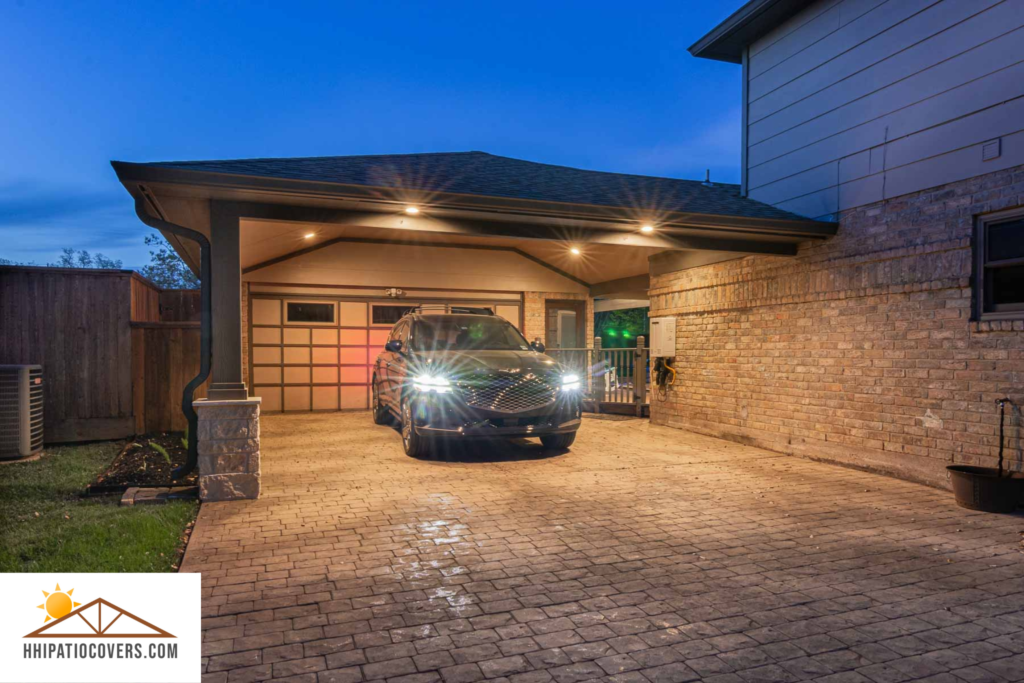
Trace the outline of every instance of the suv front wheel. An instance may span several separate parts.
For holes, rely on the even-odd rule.
[[[541,442],[545,449],[552,450],[564,450],[569,448],[574,442],[577,433],[573,432],[572,433],[560,434],[545,436],[540,437]]]
[[[401,431],[404,450],[406,454],[411,457],[420,458],[426,457],[429,452],[429,444],[426,439],[417,433],[414,427],[413,406],[413,398],[407,397],[402,400],[401,411]]]

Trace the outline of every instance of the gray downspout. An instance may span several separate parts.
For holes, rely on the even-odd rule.
[[[143,223],[152,228],[191,239],[199,244],[201,257],[200,270],[201,300],[201,360],[199,374],[188,383],[183,392],[182,399],[182,411],[188,420],[188,456],[185,465],[172,471],[172,479],[177,480],[190,473],[196,468],[198,460],[198,416],[193,406],[194,392],[208,377],[211,369],[212,319],[211,248],[209,239],[201,232],[162,220],[151,216],[146,209],[146,200],[140,187],[140,196],[136,197],[135,206],[136,214]]]

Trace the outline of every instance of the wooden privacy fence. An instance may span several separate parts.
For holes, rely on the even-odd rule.
[[[0,364],[41,364],[44,372],[44,441],[51,443],[121,438],[142,432],[184,429],[180,408],[182,388],[199,370],[199,318],[199,291],[190,290],[162,290],[132,271],[0,266]]]
[[[198,322],[133,322],[131,331],[132,343],[132,377],[134,424],[135,433],[183,431],[187,423],[181,408],[182,393],[186,385],[198,374],[200,354],[200,328]],[[195,393],[195,398],[206,397],[207,381]]]

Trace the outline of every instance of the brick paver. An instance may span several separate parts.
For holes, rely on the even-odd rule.
[[[923,678],[938,683],[1024,681],[1024,517],[975,514],[956,507],[949,492],[630,420],[586,420],[573,451],[547,458],[535,444],[489,449],[482,460],[465,451],[427,462],[404,457],[397,433],[360,414],[266,416],[262,419],[263,497],[258,501],[204,504],[182,570],[203,572],[204,682],[217,683],[270,680],[307,683],[477,683],[573,683],[597,679],[618,683],[677,683],[701,679],[721,683],[819,680],[835,683],[896,683]]]

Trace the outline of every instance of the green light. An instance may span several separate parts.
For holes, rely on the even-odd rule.
[[[617,336],[617,332],[615,330],[611,329],[607,329],[606,331],[605,329],[605,334],[610,337],[614,337]]]
[[[630,338],[631,336],[631,334],[627,331],[623,331],[622,336],[625,338]]]

